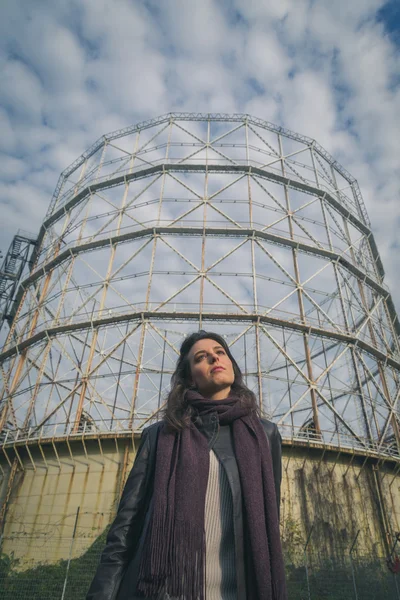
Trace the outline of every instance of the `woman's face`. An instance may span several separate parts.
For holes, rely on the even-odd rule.
[[[203,339],[195,343],[192,347],[188,356],[190,365],[192,382],[203,396],[210,399],[224,399],[228,396],[235,377],[232,362],[221,345],[213,339]]]

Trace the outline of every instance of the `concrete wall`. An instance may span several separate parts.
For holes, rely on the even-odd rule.
[[[306,450],[294,447],[284,447],[281,516],[281,523],[283,540],[292,552],[301,552],[310,532],[309,549],[313,552],[321,552],[337,558],[348,552],[359,531],[355,548],[362,555],[372,554],[377,557],[387,556],[387,544],[393,543],[391,535],[400,530],[400,476],[394,477],[394,465],[386,463],[377,470],[375,462],[367,461],[362,457],[326,452],[322,459],[323,450],[317,449]],[[389,540],[385,546],[385,539]]]
[[[85,552],[113,519],[121,490],[134,460],[135,452],[131,439],[116,440],[101,441],[102,454],[97,440],[71,443],[72,457],[65,442],[56,443],[57,458],[53,446],[42,446],[44,458],[38,447],[30,447],[32,458],[23,449],[19,453],[25,469],[19,467],[13,484],[3,532],[3,552],[21,559],[21,566],[38,562],[54,562],[60,558],[77,557]],[[378,557],[385,556],[385,532],[400,531],[400,476],[394,477],[394,465],[387,462],[377,470],[370,460],[364,463],[363,457],[324,452],[320,449],[300,448],[284,444],[281,516],[282,539],[285,549],[293,559],[302,555],[304,544],[313,526],[308,548],[313,552],[327,553],[336,558],[348,552],[359,530],[356,548],[361,555],[372,554]],[[10,469],[3,456],[0,461],[4,474],[0,482],[0,499],[4,501]],[[75,542],[71,543],[76,522]]]
[[[73,545],[72,557],[79,555],[87,549],[112,520],[116,510],[121,489],[129,468],[133,463],[135,454],[131,440],[118,440],[118,448],[113,440],[102,441],[102,455],[97,441],[91,440],[85,443],[86,451],[81,443],[71,443],[72,457],[65,443],[56,444],[58,460],[52,446],[42,446],[46,464],[38,448],[31,448],[32,462],[26,452],[19,451],[25,470],[19,469],[14,481],[3,532],[3,552],[7,554],[14,552],[15,557],[29,562],[37,560],[46,562],[68,557],[75,525],[77,541]],[[5,496],[7,477],[3,477],[1,493],[3,500]],[[9,465],[2,463],[3,469]]]

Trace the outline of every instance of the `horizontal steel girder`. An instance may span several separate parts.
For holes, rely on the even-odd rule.
[[[129,173],[95,183],[86,187],[50,215],[44,222],[40,230],[37,243],[38,252],[47,229],[67,212],[77,205],[92,193],[121,185],[127,182],[144,178],[166,172],[209,172],[244,174],[255,175],[260,178],[270,180],[300,191],[322,198],[364,234],[368,236],[372,253],[381,277],[384,278],[384,271],[373,234],[367,225],[327,192],[299,181],[249,165],[202,165],[186,163],[182,164],[173,164],[163,163],[158,165],[142,169],[133,173]]]
[[[207,113],[171,112],[155,118],[144,121],[134,125],[123,128],[102,136],[79,157],[62,172],[57,183],[47,215],[51,215],[58,198],[62,185],[66,178],[108,142],[154,127],[167,123],[198,121],[236,122],[256,126],[313,147],[315,151],[336,169],[349,183],[358,187],[357,183],[353,176],[341,165],[321,146],[313,139],[267,121],[247,114],[236,113],[232,114],[220,113]],[[361,197],[358,200],[366,223],[369,223]]]
[[[0,354],[0,364],[12,356],[18,354],[45,339],[71,332],[97,328],[130,321],[172,320],[199,321],[199,313],[178,311],[174,312],[162,311],[136,311],[123,314],[51,327],[45,329]],[[256,314],[202,313],[203,321],[208,320],[238,323],[243,322],[265,323],[273,327],[283,327],[289,330],[297,331],[325,338],[333,339],[346,344],[359,347],[372,356],[382,362],[391,366],[400,372],[400,363],[367,343],[353,336],[295,322],[269,316]]]
[[[22,282],[15,303],[17,305],[27,287],[31,285],[41,277],[72,256],[103,247],[126,242],[131,240],[154,235],[180,235],[201,236],[205,233],[208,236],[241,237],[256,238],[285,247],[295,248],[305,253],[325,258],[331,262],[338,263],[360,280],[380,294],[386,301],[393,325],[400,336],[400,324],[391,295],[385,287],[341,255],[332,251],[310,245],[270,233],[253,229],[225,228],[175,227],[152,227],[129,233],[109,237],[70,247],[59,254],[57,257],[35,271],[26,279]]]

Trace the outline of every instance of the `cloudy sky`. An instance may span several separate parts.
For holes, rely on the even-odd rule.
[[[317,139],[359,181],[397,308],[400,313],[400,196],[400,1],[375,0],[183,0],[50,0],[2,0],[0,13],[0,249],[5,253],[17,228],[38,232],[60,172],[104,133],[171,111],[232,112],[248,113]]]

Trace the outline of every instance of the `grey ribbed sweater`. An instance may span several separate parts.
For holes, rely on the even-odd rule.
[[[237,600],[237,595],[235,561],[235,546],[233,524],[233,509],[232,494],[225,470],[212,449],[210,455],[210,464],[205,505],[206,562],[205,584],[206,600]]]

